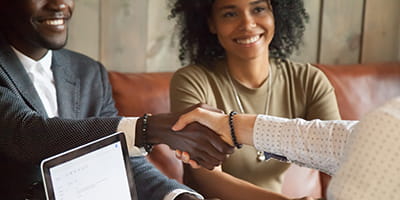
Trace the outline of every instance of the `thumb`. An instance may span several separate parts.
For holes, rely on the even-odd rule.
[[[190,119],[190,115],[189,115],[191,112],[188,113],[184,114],[180,116],[177,122],[173,125],[171,129],[174,131],[179,131],[186,127],[186,126],[192,122],[194,121]]]

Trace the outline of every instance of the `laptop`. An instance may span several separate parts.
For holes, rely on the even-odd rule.
[[[129,158],[124,133],[118,132],[100,139],[51,157],[46,159],[41,162],[41,168],[44,186],[47,200],[108,200],[112,199],[125,200],[137,200],[136,188],[134,183],[132,170],[130,168]]]

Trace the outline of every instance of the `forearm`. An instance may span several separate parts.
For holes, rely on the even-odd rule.
[[[254,146],[253,132],[254,126],[256,119],[256,115],[245,114],[242,114],[234,116],[234,128],[238,142],[242,144],[245,144],[249,145]]]
[[[346,144],[351,133],[358,121],[325,121],[317,120],[307,121],[300,119],[290,119],[268,116],[258,116],[254,128],[254,143],[256,148],[268,152],[287,157],[287,159],[301,165],[305,165],[308,167],[318,169],[332,175],[337,169],[339,165],[339,160],[342,156]]]
[[[234,177],[226,173],[216,170],[211,171],[202,168],[200,169],[193,169],[189,166],[185,166],[185,183],[196,190],[202,194],[207,198],[216,198],[234,200],[250,199],[255,200],[284,200],[289,199],[279,194],[273,193],[247,182],[240,179]]]

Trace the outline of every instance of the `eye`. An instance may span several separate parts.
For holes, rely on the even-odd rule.
[[[267,7],[255,7],[253,10],[254,13],[261,13],[265,11],[266,9],[267,11]]]
[[[222,16],[224,18],[228,18],[233,17],[238,15],[234,12],[230,11],[223,13]]]

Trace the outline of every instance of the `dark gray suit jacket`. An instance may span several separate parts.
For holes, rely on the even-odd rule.
[[[0,199],[23,199],[27,188],[33,183],[41,180],[39,165],[42,159],[94,140],[115,132],[121,118],[117,116],[117,111],[114,105],[111,88],[105,68],[99,63],[83,55],[65,49],[53,51],[52,69],[55,81],[59,113],[59,118],[48,118],[43,105],[26,71],[6,41],[0,37],[0,175]],[[142,157],[131,158],[131,164],[135,178],[139,199],[161,199],[168,193],[174,189],[180,188],[189,189],[165,177]]]

